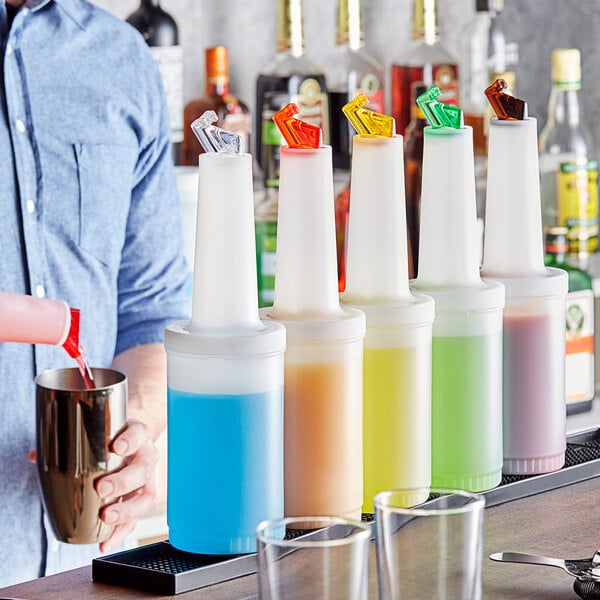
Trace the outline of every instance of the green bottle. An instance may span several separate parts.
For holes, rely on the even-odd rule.
[[[284,106],[289,101],[287,95],[276,92],[266,92],[262,113],[262,161],[264,165],[264,187],[258,193],[255,199],[255,226],[257,261],[257,278],[259,307],[272,306],[274,298],[275,276],[275,264],[277,233],[277,225],[279,186],[280,149],[282,141],[282,136],[272,118],[274,114]]]
[[[588,272],[569,262],[568,228],[564,227],[545,227],[545,266],[560,268],[568,273],[568,292],[566,304],[566,367],[565,378],[567,415],[591,410],[595,391],[594,358],[594,300],[592,278]]]

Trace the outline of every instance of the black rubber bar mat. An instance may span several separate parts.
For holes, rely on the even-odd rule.
[[[92,563],[92,576],[95,581],[144,590],[162,595],[172,595],[203,587],[256,572],[256,554],[236,555],[200,555],[177,550],[165,541],[95,559]],[[504,476],[499,486],[483,493],[486,499],[486,507],[493,506],[600,476],[600,429],[592,429],[568,436],[565,466],[557,472],[530,476]],[[373,514],[363,514],[363,520],[373,522]],[[299,532],[287,532],[292,537]]]

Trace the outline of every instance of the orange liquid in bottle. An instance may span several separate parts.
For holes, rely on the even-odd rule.
[[[284,401],[285,405],[284,430],[285,516],[335,515],[360,519],[362,500],[362,369],[352,361],[319,364],[287,363],[285,370]]]

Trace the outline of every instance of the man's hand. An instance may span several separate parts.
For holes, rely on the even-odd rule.
[[[101,517],[104,522],[115,527],[110,537],[100,545],[101,552],[106,552],[120,545],[136,526],[137,518],[153,510],[156,503],[156,465],[160,456],[147,426],[141,421],[130,419],[125,429],[112,441],[112,451],[124,458],[122,467],[117,471],[101,477],[96,481],[96,490],[101,498],[114,500],[101,510]]]

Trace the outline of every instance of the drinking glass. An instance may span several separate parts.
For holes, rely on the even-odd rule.
[[[258,553],[258,576],[259,596],[260,600],[366,600],[368,596],[368,571],[369,549],[372,532],[369,524],[337,517],[289,517],[264,521],[257,527]]]
[[[479,494],[455,489],[422,488],[418,489],[403,489],[381,492],[375,498],[377,541],[377,575],[380,600],[413,600],[419,598],[435,598],[439,600],[479,600],[481,596],[481,570],[482,566],[484,497]]]
[[[119,468],[122,458],[110,451],[110,442],[126,423],[127,383],[125,374],[109,369],[92,369],[95,387],[88,390],[77,368],[45,371],[36,377],[36,460],[43,503],[57,538],[61,541],[74,544],[88,544],[106,541],[115,526],[105,524],[100,518],[100,509],[114,499],[101,499],[94,488],[98,477]]]

